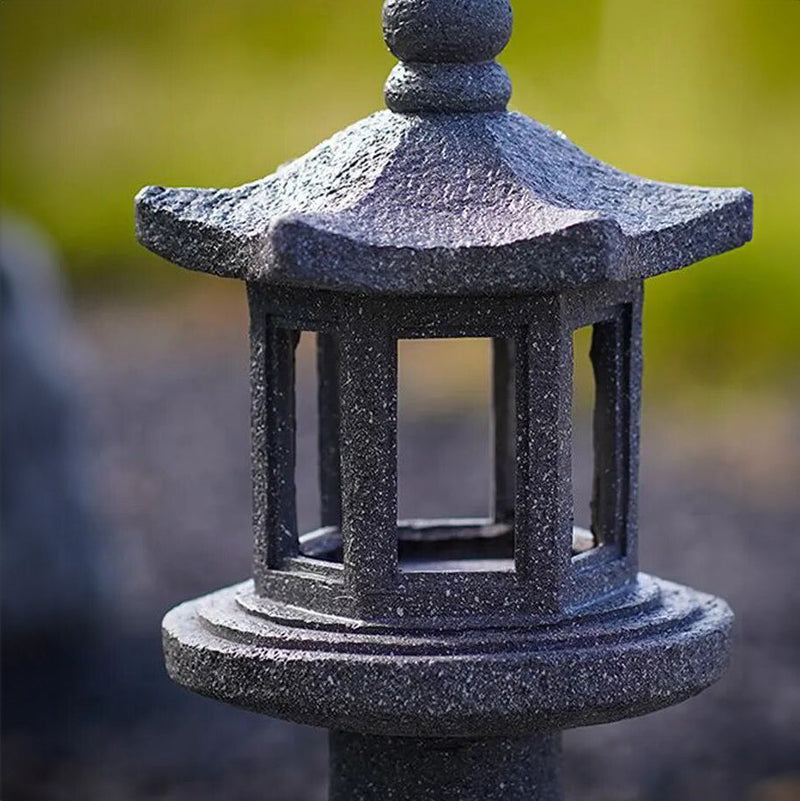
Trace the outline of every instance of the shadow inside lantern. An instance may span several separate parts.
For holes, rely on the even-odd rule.
[[[397,568],[404,573],[467,572],[515,572],[514,467],[516,460],[515,422],[517,415],[516,407],[513,341],[488,339],[472,341],[489,343],[486,377],[492,389],[490,411],[494,452],[494,517],[448,517],[436,519],[402,519],[397,522]],[[575,328],[572,355],[577,369],[573,372],[573,403],[572,450],[574,455],[576,437],[588,435],[590,452],[609,447],[607,433],[617,426],[605,419],[616,404],[614,387],[607,386],[611,373],[603,364],[609,354],[618,352],[619,322],[615,320]],[[573,491],[572,561],[578,570],[620,557],[620,550],[601,513],[610,507],[605,498],[616,471],[603,461],[609,457],[601,452],[599,465],[591,458],[586,466],[591,474],[591,523]],[[336,497],[329,515],[330,523],[298,537],[299,557],[339,566],[344,562],[340,499]],[[587,388],[598,389],[587,408],[578,409],[577,396],[584,395]],[[316,350],[321,344],[314,332],[303,332],[302,340]],[[576,421],[588,411],[590,420]],[[573,486],[577,481],[573,462]],[[336,438],[336,432],[329,432],[329,437]],[[443,339],[440,343],[458,341]],[[332,490],[338,497],[338,486]],[[582,370],[577,365],[585,360]],[[398,390],[405,381],[399,380]]]
[[[406,572],[459,571],[514,571],[514,551],[513,526],[506,523],[495,523],[489,519],[466,518],[445,520],[417,520],[399,521],[397,529],[399,568]],[[336,527],[325,527],[300,537],[301,552],[304,556],[334,563],[342,561],[342,532]]]
[[[514,568],[514,532],[512,523],[497,523],[488,518],[399,521],[397,530],[399,567],[403,572],[512,572]],[[301,556],[331,563],[341,563],[343,558],[341,532],[338,527],[331,526],[318,529],[302,536],[300,540]],[[579,527],[573,527],[572,558],[579,558],[602,547],[591,532]]]
[[[640,299],[636,284],[622,284],[612,290],[571,292],[560,298],[505,300],[491,320],[506,320],[501,326],[465,325],[462,307],[454,302],[447,318],[437,300],[435,326],[424,315],[432,311],[412,303],[387,327],[374,309],[369,323],[337,322],[347,335],[312,316],[296,321],[254,310],[254,397],[256,417],[256,484],[267,492],[266,517],[257,521],[257,553],[264,552],[264,570],[256,582],[260,592],[282,598],[285,587],[294,587],[330,597],[321,607],[337,610],[337,587],[346,583],[359,601],[398,593],[420,607],[460,613],[468,609],[479,582],[493,574],[497,599],[513,597],[520,607],[546,613],[578,606],[629,584],[634,573],[635,497],[628,491],[636,462],[639,359],[634,337]],[[454,350],[442,357],[442,348],[474,346],[473,364],[486,363],[479,378],[487,393],[488,509],[485,518],[479,509],[450,510],[455,494],[447,488],[461,460],[473,460],[484,438],[482,433],[454,454],[444,454],[433,436],[426,442],[427,456],[413,458],[414,481],[431,496],[424,510],[404,509],[401,477],[409,471],[399,469],[402,396],[411,376],[403,370],[403,348],[412,339],[416,355],[426,347],[438,348],[437,369],[429,371],[438,387],[446,383],[449,365],[462,362]],[[317,457],[318,529],[298,525],[296,490],[299,442],[306,453],[313,442]],[[317,369],[301,383],[316,385],[316,393],[297,404],[297,352],[304,341],[308,347],[300,361]],[[578,431],[588,438],[590,457],[577,494],[572,470]],[[594,395],[581,424],[573,425],[581,384]],[[298,407],[314,418],[313,437],[298,418]],[[386,609],[370,608],[370,615],[390,614],[388,600]],[[418,403],[414,413],[431,415],[431,409]],[[473,488],[468,503],[483,507]],[[432,585],[447,574],[449,585]],[[364,615],[362,606],[348,614]]]

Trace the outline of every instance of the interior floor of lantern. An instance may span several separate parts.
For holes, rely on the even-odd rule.
[[[483,559],[479,558],[447,559],[432,558],[423,559],[421,558],[401,560],[399,564],[401,572],[411,573],[426,572],[514,572],[514,558],[503,558]]]
[[[486,519],[447,519],[430,521],[424,520],[398,521],[398,545],[399,567],[402,572],[514,572],[514,526],[509,523],[499,523]],[[334,563],[342,563],[342,533],[337,527],[326,527],[301,536],[301,551],[304,556]],[[589,530],[574,526],[572,540],[572,557],[578,556],[597,549],[596,539]]]

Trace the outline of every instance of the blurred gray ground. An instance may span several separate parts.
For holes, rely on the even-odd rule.
[[[324,799],[326,778],[325,732],[254,716],[192,695],[170,684],[160,664],[159,617],[175,603],[247,577],[250,562],[247,365],[244,305],[226,300],[210,319],[204,308],[176,315],[171,307],[89,309],[80,314],[80,327],[93,356],[84,369],[82,389],[89,415],[93,498],[101,511],[105,543],[114,554],[115,606],[107,615],[98,645],[81,654],[69,691],[49,695],[46,681],[31,688],[22,674],[5,693],[45,697],[46,722],[4,732],[3,799],[24,799],[168,799],[172,801]],[[779,416],[743,412],[724,425],[697,426],[690,420],[658,418],[646,399],[641,501],[642,569],[725,596],[739,615],[734,663],[723,681],[693,701],[649,717],[565,735],[566,776],[570,799],[676,801],[789,801],[800,799],[800,510],[797,463],[800,413],[790,409]],[[465,413],[443,417],[412,416],[405,429],[401,479],[410,505],[423,515],[453,508],[460,514],[481,513],[487,496],[485,426]],[[297,479],[301,516],[312,526],[315,480],[308,466]],[[300,465],[311,465],[315,433],[310,425],[299,437]],[[301,416],[313,410],[313,393],[300,392]],[[585,469],[578,477],[584,497],[588,482]]]

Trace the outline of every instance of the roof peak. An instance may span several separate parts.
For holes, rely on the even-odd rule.
[[[386,103],[391,110],[403,113],[436,112],[483,112],[504,110],[511,94],[511,83],[505,70],[494,61],[510,40],[514,15],[509,0],[386,0],[383,9],[383,34],[387,45],[400,61],[388,78],[385,89]]]

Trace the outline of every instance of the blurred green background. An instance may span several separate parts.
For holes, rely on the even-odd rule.
[[[31,218],[51,234],[62,251],[71,286],[81,297],[176,297],[203,280],[166,266],[133,240],[132,198],[141,185],[234,185],[261,177],[347,124],[382,107],[381,86],[394,61],[380,40],[380,0],[204,0],[163,0],[133,3],[117,0],[5,0],[0,6],[1,115],[0,181],[3,209]],[[661,180],[747,187],[756,195],[755,243],[696,268],[648,282],[645,348],[658,367],[648,377],[652,400],[688,395],[711,406],[741,393],[794,393],[800,389],[800,238],[796,197],[800,186],[800,1],[791,0],[568,0],[558,3],[517,0],[515,36],[501,59],[514,79],[513,107],[564,131],[589,152],[624,169]]]

